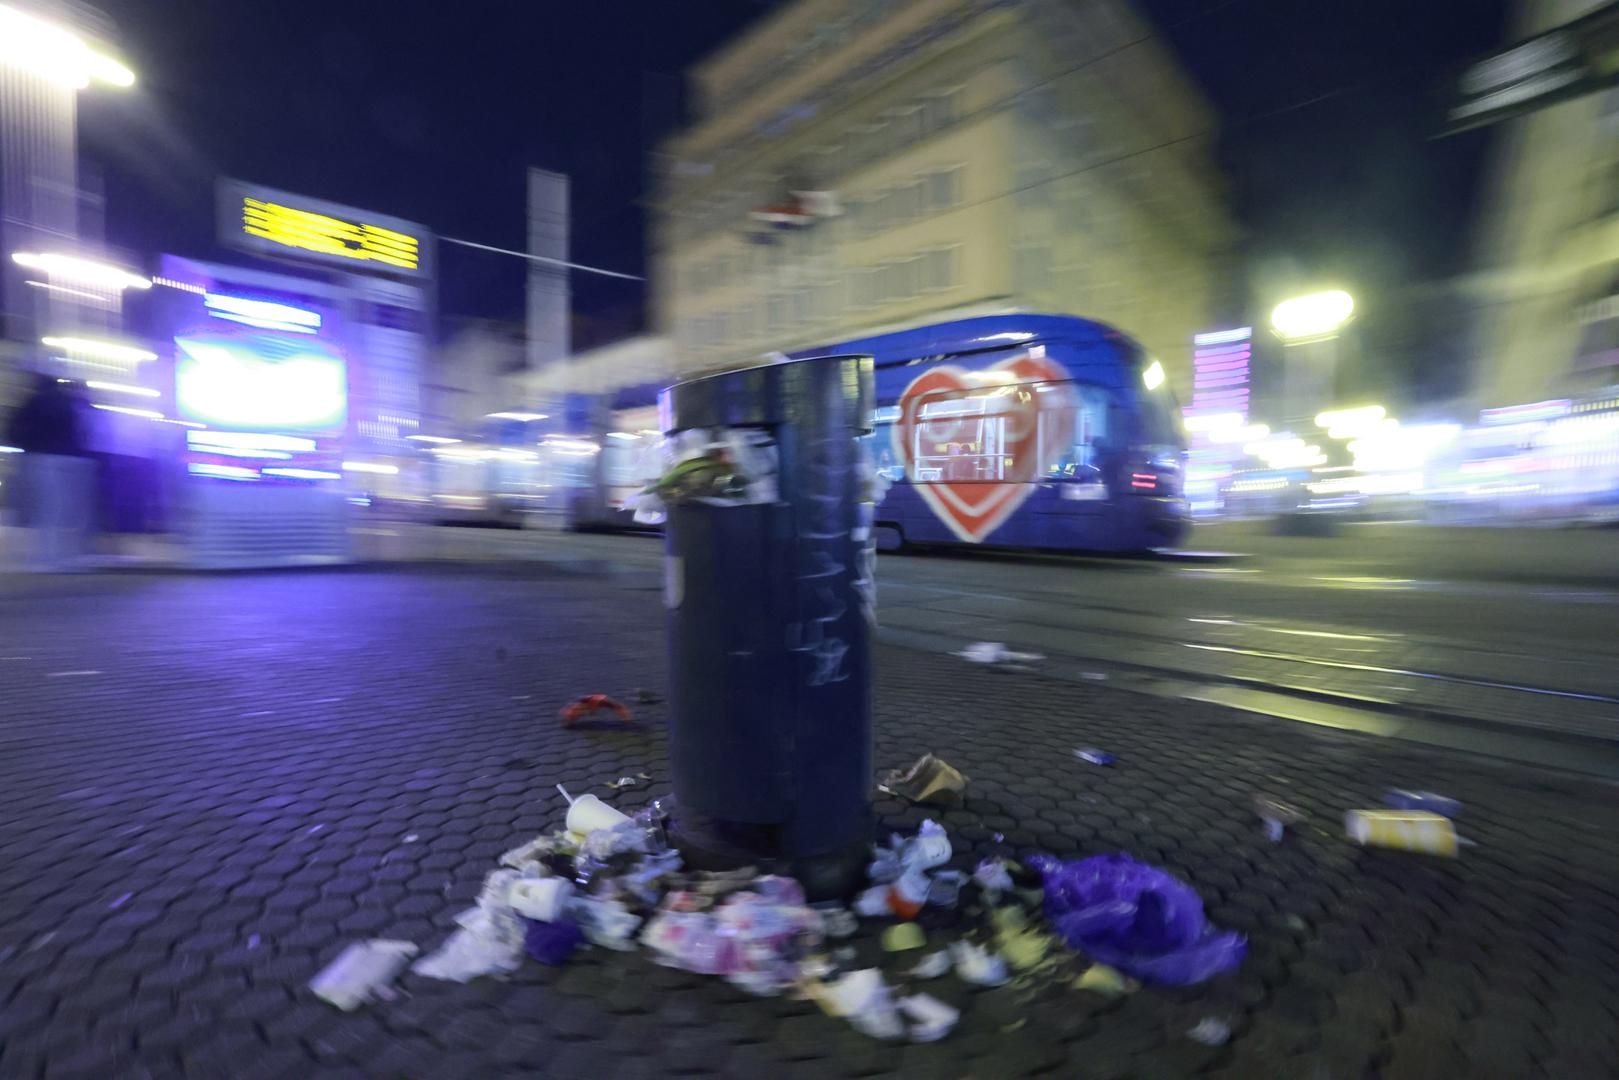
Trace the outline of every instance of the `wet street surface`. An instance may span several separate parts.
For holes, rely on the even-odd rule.
[[[909,831],[933,815],[949,830],[962,869],[989,855],[1128,853],[1172,870],[1201,894],[1213,924],[1249,935],[1243,966],[1200,986],[1107,998],[1056,980],[984,990],[955,978],[906,981],[911,958],[876,945],[884,920],[864,920],[854,963],[961,1008],[957,1030],[937,1045],[879,1043],[803,1001],[755,998],[719,980],[657,966],[646,955],[587,950],[559,969],[526,962],[512,978],[459,985],[404,975],[399,998],[344,1015],[313,998],[307,982],[350,941],[384,936],[436,947],[504,851],[562,821],[560,783],[632,810],[666,791],[666,706],[642,706],[633,730],[564,730],[555,710],[577,694],[665,687],[660,546],[642,538],[446,534],[433,543],[477,547],[481,565],[400,564],[330,572],[0,579],[0,821],[0,1077],[95,1077],[912,1076],[916,1077],[1605,1077],[1619,1058],[1619,803],[1608,781],[1613,607],[1593,590],[1519,582],[1297,584],[1301,568],[1235,560],[1203,564],[894,557],[880,561],[884,642],[877,651],[875,764],[884,771],[931,749],[971,778],[965,805],[941,812],[880,800],[881,829]],[[1343,811],[1373,806],[1386,787],[1430,788],[1462,801],[1458,859],[1357,848],[1342,839]],[[999,639],[1049,654],[1027,671],[1003,671],[944,654],[951,640]],[[1268,843],[1251,808],[1256,793],[1286,799],[1309,816],[1284,844]],[[1490,742],[1508,736],[1586,759],[1583,771],[1543,768]],[[1212,703],[1221,692],[1269,694],[1316,716]],[[1376,722],[1432,724],[1455,745],[1380,736]],[[953,940],[973,927],[967,912],[928,915],[930,945]],[[1232,1026],[1228,1045],[1204,1046],[1185,1033],[1210,1017]],[[1117,754],[1109,768],[1075,760],[1079,745]],[[615,793],[605,781],[645,770],[652,782]]]
[[[896,644],[949,651],[975,640],[997,640],[1052,657],[1051,670],[1081,678],[1102,675],[1130,688],[1204,698],[1315,723],[1353,727],[1565,766],[1603,768],[1619,762],[1606,751],[1619,745],[1619,549],[1614,530],[1414,530],[1371,525],[1331,540],[1285,540],[1221,526],[1193,533],[1193,548],[1205,543],[1231,550],[1142,560],[947,552],[886,555],[879,560],[879,599],[884,636]],[[662,575],[661,545],[656,538],[441,530],[431,536],[440,554],[541,560],[587,572],[610,569],[627,579]]]

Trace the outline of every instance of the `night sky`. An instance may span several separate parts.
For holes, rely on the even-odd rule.
[[[105,177],[108,239],[136,253],[213,254],[212,181],[220,173],[423,222],[440,233],[518,249],[525,245],[524,168],[532,163],[573,176],[573,246],[576,260],[634,273],[644,272],[643,192],[648,145],[679,122],[680,72],[774,5],[750,0],[426,3],[419,0],[100,0],[119,26],[121,47],[142,80],[137,94],[83,94],[83,158],[87,178]],[[1258,294],[1280,282],[1327,276],[1350,283],[1388,312],[1409,285],[1443,279],[1466,266],[1488,131],[1435,142],[1444,88],[1458,64],[1504,41],[1502,0],[1332,0],[1141,0],[1140,7],[1166,37],[1223,116],[1219,150]],[[441,310],[446,314],[521,318],[523,265],[516,260],[446,247],[442,252]],[[588,336],[609,337],[639,328],[644,294],[637,284],[575,277],[576,305]]]

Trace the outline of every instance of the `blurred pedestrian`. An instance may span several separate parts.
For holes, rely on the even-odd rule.
[[[85,557],[92,518],[95,468],[87,447],[83,400],[76,387],[47,374],[39,374],[29,396],[14,413],[5,433],[5,443],[21,449],[18,508],[22,524],[32,532],[30,566],[43,570],[74,570]]]

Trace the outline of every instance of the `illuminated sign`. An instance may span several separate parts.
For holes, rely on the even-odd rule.
[[[429,273],[430,233],[422,226],[391,217],[232,180],[221,180],[217,193],[220,242],[255,254],[341,265],[353,271],[424,277]]]
[[[264,329],[303,333],[314,333],[323,325],[319,313],[279,303],[223,294],[204,293],[204,303],[214,317],[225,319]]]
[[[176,338],[176,397],[180,413],[186,418],[222,428],[263,432],[337,433],[343,429],[348,411],[345,361],[317,339],[290,340],[272,335],[244,333],[238,336],[203,334]]]

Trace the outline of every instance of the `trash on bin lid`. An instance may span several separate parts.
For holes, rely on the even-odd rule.
[[[597,693],[582,696],[571,701],[560,710],[559,715],[564,727],[571,727],[596,717],[602,713],[608,713],[618,721],[629,724],[633,719],[630,709],[606,694]]]
[[[883,932],[881,940],[884,951],[896,952],[925,947],[926,935],[920,926],[914,922],[906,921],[897,923],[889,927]]]
[[[310,982],[310,988],[317,997],[345,1011],[350,1011],[385,993],[397,975],[418,951],[418,946],[411,942],[385,939],[371,940],[351,943]]]
[[[1457,800],[1433,792],[1402,789],[1390,789],[1385,794],[1383,800],[1385,806],[1393,809],[1423,811],[1439,814],[1448,818],[1455,818],[1461,810],[1461,803]]]
[[[1094,748],[1078,748],[1074,752],[1074,756],[1079,759],[1098,766],[1106,766],[1116,762],[1116,756],[1109,752]]]
[[[958,651],[954,655],[973,662],[988,664],[1006,664],[1031,662],[1044,659],[1043,654],[1015,651],[1007,648],[1002,642],[975,642]]]
[[[879,790],[919,803],[931,803],[939,805],[952,805],[961,802],[968,779],[956,769],[931,753],[926,753],[905,769],[896,769],[890,772],[879,785]]]

